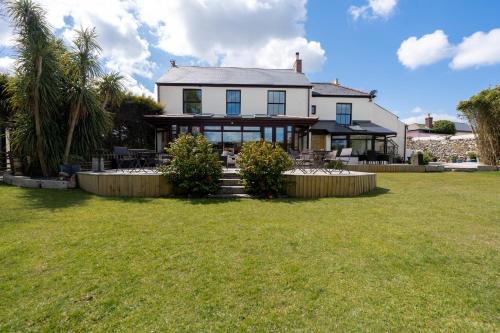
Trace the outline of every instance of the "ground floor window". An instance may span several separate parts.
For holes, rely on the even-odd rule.
[[[243,143],[263,140],[280,145],[285,149],[304,149],[307,145],[307,127],[293,126],[245,126],[227,125],[223,126],[217,125],[204,125],[200,124],[191,126],[181,125],[172,125],[167,128],[161,130],[163,133],[163,142],[165,145],[174,140],[181,134],[190,133],[194,135],[203,134],[214,147],[214,148],[221,151],[224,150],[238,153],[241,149]]]
[[[350,146],[352,149],[352,155],[357,156],[362,155],[367,153],[367,151],[372,150],[372,136],[362,135],[351,135],[350,138]]]
[[[343,149],[344,148],[348,147],[348,143],[347,136],[331,136],[331,150],[335,150],[339,151]]]
[[[387,141],[386,137],[382,136],[366,135],[349,135],[339,136],[331,135],[331,150],[340,150],[344,148],[352,148],[352,155],[355,156],[366,155],[370,151],[374,151],[381,154],[387,153]]]

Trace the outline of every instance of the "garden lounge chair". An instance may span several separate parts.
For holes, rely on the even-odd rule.
[[[342,162],[343,165],[347,165],[350,163],[350,159],[352,154],[352,148],[343,148],[339,156],[339,157],[336,158],[336,160]],[[346,172],[350,173],[350,171],[344,168],[339,168],[341,173],[344,171],[348,171]]]
[[[336,160],[337,156],[337,150],[334,150],[329,152],[325,155],[324,160],[325,162],[329,162],[335,160]]]

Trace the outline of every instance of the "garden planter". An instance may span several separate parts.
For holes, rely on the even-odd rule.
[[[14,175],[19,176],[23,175],[23,164],[21,159],[17,158],[13,158],[13,169],[12,167],[13,173]]]

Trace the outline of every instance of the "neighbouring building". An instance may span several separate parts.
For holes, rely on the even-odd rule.
[[[302,150],[307,149],[327,151],[347,147],[353,147],[353,156],[360,156],[371,150],[395,156],[404,156],[406,141],[405,124],[394,114],[374,102],[376,91],[368,93],[340,85],[338,81],[330,83],[311,83],[302,72],[302,61],[297,53],[293,69],[265,69],[255,68],[179,66],[171,60],[171,68],[156,82],[158,102],[164,106],[164,114],[145,116],[146,120],[156,127],[156,147],[159,152],[181,133],[203,134],[219,150],[229,149],[238,152],[244,142],[262,139],[281,145],[286,149]]]
[[[421,124],[417,123],[409,124],[407,128],[407,138],[420,137],[439,136],[443,136],[443,134],[432,133],[433,123],[433,117],[429,114],[425,119],[425,124]],[[474,134],[473,133],[472,129],[469,124],[461,122],[454,122],[456,131],[455,136],[468,135]]]

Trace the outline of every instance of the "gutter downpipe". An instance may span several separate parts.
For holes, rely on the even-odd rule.
[[[406,163],[406,152],[407,130],[408,126],[409,125],[405,124],[404,129],[404,138],[403,155],[403,162]]]

